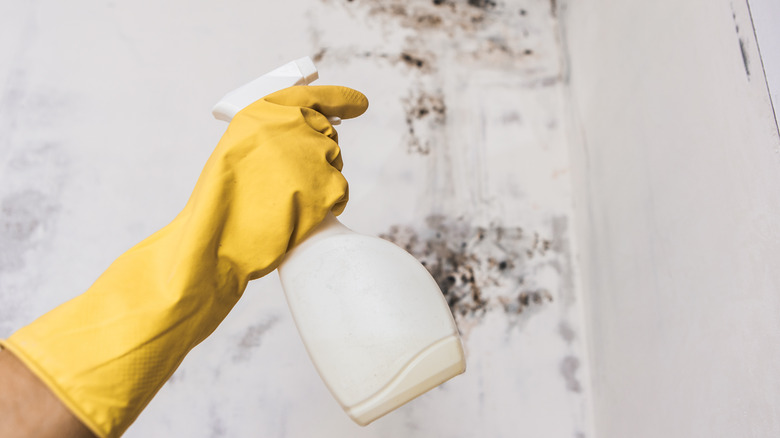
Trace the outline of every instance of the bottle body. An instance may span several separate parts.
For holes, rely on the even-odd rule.
[[[278,270],[291,311],[308,352],[318,371],[333,395],[351,417],[363,426],[465,370],[465,363],[457,329],[448,306],[435,281],[419,262],[396,245],[378,238],[355,233],[342,226],[331,214],[313,234],[289,253]]]

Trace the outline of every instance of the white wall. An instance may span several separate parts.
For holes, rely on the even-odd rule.
[[[563,23],[569,63],[576,214],[590,344],[596,433],[599,438],[638,437],[780,437],[780,268],[780,144],[748,10],[745,0],[631,1],[582,0],[565,2]]]
[[[127,437],[517,437],[565,438],[590,436],[588,417],[589,388],[579,294],[573,275],[570,172],[566,142],[557,21],[548,0],[491,2],[378,0],[236,1],[134,1],[92,0],[73,3],[40,0],[0,3],[0,336],[5,336],[57,304],[84,291],[117,255],[170,221],[185,202],[202,167],[226,126],[210,117],[211,106],[225,92],[286,61],[307,54],[316,55],[322,82],[348,85],[367,93],[372,105],[366,115],[338,127],[351,199],[342,220],[357,231],[388,236],[440,268],[439,280],[453,275],[447,294],[466,294],[455,308],[467,351],[468,372],[364,429],[352,424],[329,394],[308,359],[290,317],[275,275],[253,282],[236,308],[218,330],[194,351],[128,432]]]

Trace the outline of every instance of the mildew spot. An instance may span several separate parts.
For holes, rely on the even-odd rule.
[[[51,198],[45,194],[35,190],[28,189],[5,196],[0,203],[0,272],[20,270],[24,265],[23,257],[25,252],[37,242],[43,229],[47,226],[50,219],[50,215],[59,209],[59,205]]]
[[[568,390],[574,392],[582,392],[582,387],[576,376],[577,371],[580,366],[580,362],[577,357],[569,355],[563,358],[560,364],[560,372],[564,379]]]
[[[237,351],[233,357],[233,361],[236,362],[246,361],[250,358],[252,351],[261,345],[262,339],[265,333],[273,327],[278,321],[278,317],[273,317],[263,322],[255,324],[247,328],[237,346]]]
[[[400,54],[400,59],[407,65],[411,67],[421,69],[426,65],[425,61],[421,58],[417,57],[405,52]]]
[[[506,44],[507,48],[504,52],[511,57],[522,53],[522,49],[514,46],[525,43],[520,35],[528,36],[534,29],[528,27],[524,21],[527,11],[522,8],[520,14],[516,14],[516,9],[508,9],[505,4],[492,0],[433,0],[429,2],[409,2],[402,0],[362,0],[342,4],[349,8],[364,8],[369,18],[374,19],[383,24],[387,32],[396,31],[398,26],[416,31],[408,39],[408,47],[434,47],[441,48],[440,43],[444,42],[448,48],[459,54],[468,54],[476,59],[483,56],[487,40],[500,38],[513,42]],[[327,3],[332,0],[322,0]]]
[[[513,323],[522,314],[525,318],[554,300],[553,295],[549,290],[536,284],[534,275],[545,262],[539,242],[538,233],[529,234],[519,227],[505,227],[497,225],[486,227],[473,226],[462,220],[454,220],[438,215],[431,215],[427,220],[427,228],[419,231],[410,227],[394,226],[381,237],[398,245],[417,258],[428,270],[441,289],[457,321],[479,320],[486,312],[496,309],[503,311]],[[529,252],[538,258],[533,260],[528,256]]]
[[[574,340],[576,336],[576,333],[569,323],[564,320],[559,323],[558,332],[561,337],[567,344],[571,344]]]
[[[403,0],[356,0],[352,1],[320,0],[326,4],[333,4],[346,9],[354,16],[373,23],[378,32],[394,36],[403,31],[404,39],[400,46],[388,51],[389,45],[370,47],[352,46],[340,48],[328,46],[322,41],[320,32],[314,31],[315,62],[330,61],[344,64],[359,58],[369,58],[405,69],[404,74],[410,77],[411,96],[401,97],[401,103],[407,113],[406,122],[407,128],[406,145],[409,152],[427,155],[439,138],[447,134],[447,117],[428,117],[423,120],[420,114],[415,112],[417,96],[430,96],[444,100],[439,85],[444,76],[453,77],[483,71],[505,71],[523,78],[522,87],[532,88],[559,85],[560,63],[556,52],[557,44],[556,34],[547,14],[548,8],[555,9],[556,3],[515,4],[493,0],[432,0],[428,2],[410,2]]]
[[[467,2],[470,6],[482,9],[492,9],[496,7],[496,2],[492,0],[468,0]]]
[[[413,90],[403,101],[407,131],[406,136],[407,152],[425,155],[430,153],[433,141],[430,132],[440,129],[446,122],[447,109],[442,91],[430,93]]]
[[[209,410],[209,434],[210,438],[221,438],[227,436],[227,430],[224,423],[222,419],[218,414],[218,410],[215,405],[212,405]]]

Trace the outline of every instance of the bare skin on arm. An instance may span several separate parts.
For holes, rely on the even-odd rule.
[[[30,372],[24,364],[8,351],[0,349],[0,438],[95,438],[94,434],[82,424],[36,376]]]

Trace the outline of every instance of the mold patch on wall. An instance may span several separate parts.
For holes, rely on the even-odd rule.
[[[344,7],[364,13],[366,18],[379,24],[385,32],[396,32],[398,28],[413,30],[407,40],[407,47],[412,49],[423,47],[428,48],[439,46],[459,53],[459,58],[476,60],[502,67],[517,66],[529,63],[525,58],[539,52],[539,43],[546,32],[537,22],[552,20],[554,11],[548,2],[498,2],[491,0],[439,0],[412,2],[400,0],[383,1],[377,0],[359,0],[349,1],[323,0],[328,5],[339,4]],[[439,50],[428,53],[443,53]],[[430,57],[425,62],[434,61]]]
[[[438,0],[411,2],[400,0],[383,1],[377,0],[321,0],[326,8],[344,8],[354,19],[384,35],[382,44],[363,42],[357,39],[343,40],[341,35],[328,33],[328,29],[315,28],[311,33],[315,61],[325,69],[329,64],[344,65],[367,59],[390,66],[409,78],[409,92],[400,94],[400,103],[404,111],[407,129],[404,139],[408,153],[426,155],[442,141],[447,122],[445,106],[432,103],[443,102],[451,97],[442,92],[441,84],[456,81],[465,87],[470,82],[498,72],[520,79],[518,86],[531,88],[552,86],[560,83],[561,70],[555,20],[549,1]]]
[[[550,303],[555,301],[553,286],[544,284],[537,279],[535,274],[550,267],[552,262],[565,255],[550,251],[551,241],[540,236],[539,232],[527,231],[520,227],[491,226],[487,227],[474,226],[463,220],[455,220],[439,215],[433,215],[427,218],[427,227],[421,231],[407,226],[395,226],[379,236],[398,245],[414,256],[426,267],[441,289],[461,330],[478,321],[489,311],[500,311],[505,313],[512,325],[520,324]]]
[[[407,128],[406,137],[407,149],[409,153],[427,155],[431,152],[432,133],[440,129],[446,122],[446,113],[447,109],[442,91],[427,92],[419,89],[412,89],[407,97],[402,100],[406,116],[405,120]]]

